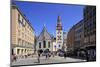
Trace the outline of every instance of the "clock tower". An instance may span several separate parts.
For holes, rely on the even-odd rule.
[[[56,32],[56,41],[57,49],[62,49],[63,43],[63,30],[61,21],[61,17],[59,15],[57,19]]]

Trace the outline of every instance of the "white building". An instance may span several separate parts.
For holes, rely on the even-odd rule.
[[[56,46],[57,50],[60,49],[62,49],[63,43],[63,30],[61,21],[61,17],[59,16],[58,16],[56,29]]]
[[[52,43],[52,37],[51,36],[46,29],[45,25],[37,40],[37,44],[36,48],[37,50],[42,49],[44,52],[45,49],[49,49],[51,52],[53,48]]]
[[[54,52],[57,51],[56,39],[55,37],[53,40],[53,50]]]

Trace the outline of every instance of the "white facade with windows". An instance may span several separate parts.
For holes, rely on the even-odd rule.
[[[61,30],[56,30],[56,43],[57,47],[56,45],[57,49],[61,49],[63,45],[63,31]]]
[[[56,29],[56,48],[58,49],[62,49],[63,43],[63,31],[62,27],[61,20],[60,16],[58,16]]]
[[[48,50],[52,51],[52,47],[53,49],[52,44],[52,37],[51,36],[47,31],[45,27],[45,25],[42,31],[37,40],[37,43],[36,50],[42,49],[44,51],[46,49],[50,49]]]

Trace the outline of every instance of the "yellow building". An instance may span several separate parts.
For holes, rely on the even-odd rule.
[[[32,54],[34,51],[34,36],[35,38],[34,30],[29,22],[26,18],[25,15],[24,16],[16,5],[12,5],[11,8],[11,40],[12,54],[14,54],[19,57],[22,56],[29,55],[27,54]]]

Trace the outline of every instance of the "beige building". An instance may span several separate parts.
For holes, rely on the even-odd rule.
[[[32,54],[34,51],[34,39],[35,33],[34,35],[34,30],[29,22],[26,18],[25,15],[24,16],[16,5],[12,5],[11,8],[11,40],[12,54],[14,54],[18,56],[18,57],[23,56],[30,54]]]

